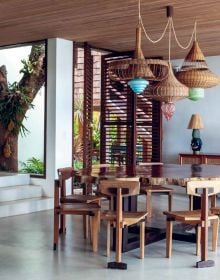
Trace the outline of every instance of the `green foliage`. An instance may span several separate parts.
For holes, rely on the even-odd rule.
[[[22,164],[21,172],[33,174],[43,174],[44,172],[44,165],[42,161],[34,157],[33,157],[29,159],[25,162],[20,163]]]
[[[74,160],[74,164],[73,165],[75,170],[78,170],[83,168],[83,162],[79,160]]]
[[[20,133],[25,136],[28,131],[22,123],[23,117],[25,115],[27,106],[28,107],[33,109],[33,105],[31,105],[31,100],[29,96],[27,94],[27,89],[23,88],[19,88],[19,86],[17,82],[12,83],[14,84],[9,84],[9,92],[5,94],[2,94],[0,98],[0,121],[2,125],[6,128],[7,128],[11,121],[12,123],[13,121],[13,126],[14,126],[11,132],[13,135],[17,135]],[[21,118],[21,120],[19,120],[19,115]]]
[[[99,148],[100,146],[100,113],[96,112],[93,112],[93,147],[95,148]]]
[[[11,83],[13,84],[8,83],[8,87],[7,91],[1,93],[0,98],[0,121],[1,125],[7,129],[11,134],[17,136],[20,132],[23,137],[29,132],[22,122],[25,117],[25,114],[28,108],[33,108],[32,99],[28,94],[33,90],[27,86],[22,86],[17,82]],[[29,74],[34,74],[36,67],[40,63],[39,56],[42,52],[45,47],[42,43],[41,45],[36,45],[32,46],[31,53],[27,59],[20,60],[23,66],[19,73],[31,75]]]
[[[23,65],[22,69],[18,72],[20,73],[25,74],[33,74],[35,70],[35,68],[39,63],[39,62],[37,58],[39,54],[39,51],[40,53],[43,47],[44,49],[44,45],[35,45],[33,46],[32,47],[32,55],[30,55],[29,54],[28,59],[22,59],[21,62]],[[36,55],[33,55],[34,54]]]

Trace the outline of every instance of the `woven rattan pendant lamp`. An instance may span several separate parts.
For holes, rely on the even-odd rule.
[[[134,54],[134,58],[124,59],[119,60],[110,62],[109,65],[109,73],[110,79],[115,80],[124,81],[128,80],[129,82],[128,83],[134,92],[138,94],[142,92],[146,87],[149,83],[148,81],[153,79],[154,81],[155,77],[147,63],[143,55],[143,53],[141,49],[141,28],[139,24],[136,29],[136,46]]]
[[[170,119],[175,111],[175,106],[174,102],[175,102],[181,99],[188,97],[188,88],[177,80],[173,72],[172,66],[170,61],[171,39],[171,19],[173,10],[171,6],[167,6],[167,16],[169,19],[169,50],[168,75],[160,82],[155,85],[151,86],[146,94],[146,96],[148,96],[156,100],[158,100],[162,102],[162,104],[161,109],[163,114],[167,120],[171,120]]]
[[[145,59],[141,47],[141,27],[140,4],[140,0],[138,2],[139,13],[138,18],[138,24],[136,30],[136,44],[133,58],[122,59],[114,61],[109,62],[108,66],[109,72],[109,76],[111,80],[122,81],[128,81],[128,84],[135,93],[138,94],[142,93],[149,84],[149,81],[158,81],[162,79],[168,70],[168,66],[167,62],[159,59]]]
[[[190,99],[195,101],[204,97],[204,88],[208,88],[213,87],[220,83],[220,78],[209,70],[203,54],[196,39],[193,44],[191,49],[187,55],[181,68],[176,74],[177,79],[186,86],[190,88],[189,95],[189,99]]]

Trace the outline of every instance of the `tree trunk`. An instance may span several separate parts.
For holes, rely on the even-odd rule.
[[[7,79],[7,73],[5,65],[0,67],[0,101],[4,102],[8,95],[8,102],[7,107],[1,106],[2,110],[0,112],[0,119],[2,120],[0,123],[0,170],[15,172],[19,171],[18,170],[18,136],[20,131],[20,125],[25,117],[25,115],[35,97],[37,93],[43,85],[45,81],[45,49],[43,45],[39,46],[33,44],[26,66],[31,64],[32,68],[30,69],[24,65],[22,70],[23,76],[18,84],[17,92],[9,89]],[[29,102],[25,102],[19,101],[23,111],[19,110],[10,118],[6,120],[1,116],[5,116],[8,112],[14,112],[13,103],[11,101],[13,96],[19,100],[19,91],[24,93],[29,98]]]
[[[0,145],[1,149],[0,158],[0,170],[5,171],[13,172],[17,172],[18,170],[18,136],[14,135],[10,135],[9,137],[8,133],[7,129],[6,129],[1,126],[0,127]]]

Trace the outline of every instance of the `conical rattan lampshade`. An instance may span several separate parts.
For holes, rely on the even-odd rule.
[[[191,49],[186,57],[182,66],[180,70],[176,74],[177,79],[182,83],[188,87],[191,88],[209,88],[215,86],[220,83],[220,78],[209,70],[205,60],[205,58],[199,46],[197,41],[195,41]]]

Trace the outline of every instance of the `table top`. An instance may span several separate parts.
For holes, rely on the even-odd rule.
[[[201,152],[198,154],[190,153],[184,152],[186,153],[183,152],[178,154],[181,156],[220,156],[220,153],[209,153]]]
[[[100,165],[93,166],[91,171],[85,169],[80,171],[80,174],[86,174],[100,179],[103,178],[110,178],[133,177],[137,177],[147,179],[152,184],[158,184],[156,185],[165,184],[172,184],[176,185],[185,186],[187,181],[191,180],[193,178],[197,178],[205,180],[213,180],[220,179],[220,165],[190,164],[183,165],[175,164],[169,164],[157,165],[138,165],[132,168],[128,166]]]

